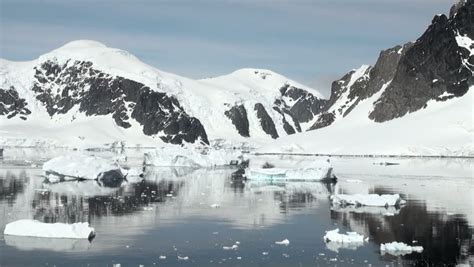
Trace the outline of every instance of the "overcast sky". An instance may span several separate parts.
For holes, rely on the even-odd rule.
[[[275,71],[320,90],[323,94],[328,95],[331,81],[341,76],[348,71],[363,64],[374,64],[381,50],[416,39],[426,29],[435,14],[448,12],[453,0],[295,0],[268,1],[258,0],[231,1],[191,0],[186,1],[118,0],[77,0],[0,0],[1,19],[0,32],[0,57],[12,60],[31,60],[72,40],[83,39],[97,40],[109,46],[129,51],[145,62],[163,70],[194,78],[200,78],[225,74],[242,67],[266,68]]]

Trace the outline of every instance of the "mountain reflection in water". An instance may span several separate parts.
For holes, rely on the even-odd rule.
[[[302,262],[306,265],[314,262],[327,263],[334,259],[338,260],[338,266],[348,265],[351,259],[365,265],[364,259],[378,266],[385,262],[394,262],[424,266],[428,264],[452,264],[458,262],[471,262],[474,252],[473,231],[464,214],[449,214],[428,209],[424,201],[410,197],[394,187],[372,186],[368,193],[399,193],[409,201],[401,209],[361,207],[331,208],[328,198],[331,194],[353,190],[354,184],[344,182],[335,184],[307,182],[271,183],[237,180],[231,178],[235,169],[212,169],[161,168],[147,169],[142,180],[136,177],[116,188],[103,187],[95,181],[76,181],[53,184],[44,183],[39,169],[13,169],[0,170],[0,198],[1,226],[16,219],[31,218],[48,223],[59,222],[70,223],[87,221],[97,230],[97,238],[90,243],[74,240],[46,240],[5,236],[2,249],[9,249],[10,253],[45,251],[52,253],[74,252],[91,261],[103,260],[106,255],[128,255],[123,249],[127,244],[145,242],[146,235],[158,235],[167,229],[212,226],[220,232],[241,233],[233,238],[243,243],[238,253],[247,260],[246,265],[257,266],[259,261],[265,260],[268,265],[279,263],[278,258],[262,259],[261,251],[279,249],[273,245],[275,241],[288,237],[291,242],[287,249],[295,255],[287,264],[292,265]],[[331,230],[338,227],[345,231],[355,231],[369,237],[370,242],[359,247],[326,246],[322,238],[325,230]],[[380,255],[379,244],[393,241],[424,246],[423,254],[414,253],[402,256]],[[204,257],[221,257],[222,245],[202,244],[187,252],[199,266],[205,263]],[[255,233],[274,233],[275,237],[264,240],[246,236]],[[150,241],[162,248],[164,241],[158,238]],[[192,242],[194,236],[174,237]],[[50,254],[51,257],[67,257],[66,254]],[[230,241],[221,240],[223,245],[232,245]],[[144,251],[142,258],[152,257]],[[197,252],[204,249],[210,255]],[[214,255],[208,249],[217,250]],[[297,256],[297,252],[309,254]],[[207,237],[195,236],[200,239]]]

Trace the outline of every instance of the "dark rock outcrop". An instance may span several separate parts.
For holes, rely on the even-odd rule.
[[[368,117],[377,122],[382,122],[403,116],[408,113],[416,111],[425,107],[428,101],[433,100],[442,101],[449,98],[439,96],[446,95],[450,98],[463,96],[474,83],[473,73],[474,67],[474,56],[470,56],[470,50],[459,46],[456,40],[456,35],[466,36],[474,40],[474,1],[467,1],[464,5],[460,6],[452,17],[448,18],[444,15],[437,15],[423,35],[412,45],[400,59],[394,78],[375,105],[374,109]]]
[[[0,88],[0,116],[7,116],[8,119],[12,118],[18,115],[22,120],[26,120],[27,116],[31,114],[31,111],[26,107],[27,105],[26,100],[20,97],[13,86],[8,89],[4,89]]]
[[[313,130],[329,126],[330,125],[335,121],[335,115],[332,113],[322,113],[317,120],[308,130]]]
[[[275,127],[275,125],[272,119],[268,114],[264,107],[261,103],[257,103],[256,105],[255,103],[254,109],[257,113],[257,118],[259,118],[262,128],[265,132],[273,138],[275,139],[279,137]]]
[[[361,101],[370,97],[384,89],[369,115],[369,118],[377,122],[384,122],[424,108],[429,100],[443,101],[464,95],[470,86],[474,84],[473,72],[474,68],[474,57],[469,54],[474,47],[467,49],[458,45],[456,36],[465,36],[474,40],[474,1],[459,1],[451,10],[449,19],[444,15],[435,16],[431,24],[426,31],[416,42],[394,47],[381,52],[377,61],[373,68],[368,68],[365,74],[353,80],[354,71],[349,72],[340,79],[332,83],[331,95],[324,108],[323,112],[309,130],[330,126],[338,116],[346,117]]]
[[[75,106],[79,106],[79,111],[84,113],[88,116],[112,115],[117,125],[124,128],[131,128],[130,119],[134,119],[143,126],[143,132],[147,135],[158,135],[163,141],[175,144],[181,144],[185,142],[193,143],[199,141],[208,144],[207,135],[203,126],[198,119],[190,116],[185,112],[176,98],[165,93],[153,91],[148,87],[138,82],[118,76],[113,76],[94,69],[92,62],[80,61],[68,62],[61,66],[53,61],[47,61],[35,68],[35,82],[32,89],[36,94],[36,98],[44,105],[49,115],[62,114],[66,113]]]
[[[0,88],[0,116],[5,116],[10,119],[18,115],[21,119],[26,120],[28,115],[32,112],[26,107],[27,105],[26,100],[20,97],[18,93],[13,86],[8,89],[4,89]]]
[[[249,123],[247,115],[247,112],[245,108],[241,103],[240,105],[236,105],[232,106],[229,110],[225,111],[225,115],[231,120],[233,124],[236,128],[240,135],[244,137],[250,137],[249,130]]]

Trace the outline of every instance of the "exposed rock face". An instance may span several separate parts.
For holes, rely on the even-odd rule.
[[[269,135],[273,138],[275,139],[279,137],[277,132],[275,126],[274,122],[268,114],[264,107],[261,103],[256,103],[254,109],[257,113],[257,116],[260,120],[261,125],[263,130]]]
[[[330,125],[334,122],[335,118],[335,115],[332,113],[322,113],[317,120],[310,128],[309,130],[313,130],[329,126]]]
[[[367,68],[365,72],[351,71],[332,84],[331,95],[321,114],[309,130],[327,127],[340,117],[345,117],[363,100],[367,99],[380,91],[380,95],[368,117],[377,122],[384,122],[424,108],[429,100],[441,101],[464,95],[473,83],[474,57],[471,53],[474,47],[467,48],[460,45],[458,39],[463,36],[474,40],[473,1],[461,1],[451,9],[450,19],[443,15],[436,16],[424,34],[414,43],[409,43],[382,51],[376,63],[373,68]]]
[[[105,115],[111,114],[117,124],[125,129],[130,127],[130,119],[134,119],[142,125],[144,134],[149,135],[158,135],[163,141],[178,144],[185,142],[201,141],[208,144],[206,132],[198,119],[188,115],[180,105],[177,99],[164,93],[153,91],[148,87],[140,83],[122,77],[114,76],[95,70],[91,62],[80,61],[68,62],[64,66],[52,61],[47,61],[35,68],[35,81],[32,90],[36,93],[36,97],[45,107],[50,116],[67,113],[75,106],[79,106],[79,111],[84,113],[88,116]]]
[[[242,104],[240,105],[236,105],[232,106],[229,110],[225,111],[225,115],[231,120],[233,124],[236,128],[240,135],[244,137],[250,137],[249,130],[249,123],[247,115],[247,112],[244,106]]]
[[[283,128],[287,134],[292,134],[302,131],[300,124],[310,121],[322,111],[323,111],[328,100],[318,98],[309,92],[305,90],[288,85],[286,85],[280,88],[281,97],[275,100],[273,108],[282,116]]]
[[[463,96],[468,90],[469,86],[473,84],[474,56],[471,56],[469,50],[459,45],[456,39],[460,36],[466,36],[474,40],[474,2],[470,1],[457,9],[456,15],[449,19],[444,15],[436,16],[427,30],[407,51],[401,58],[392,81],[376,104],[373,111],[369,117],[378,123],[396,118],[425,107],[429,100],[436,100],[441,101],[448,98]]]
[[[12,118],[18,115],[21,119],[26,120],[28,115],[32,112],[26,107],[27,105],[26,101],[20,97],[14,87],[10,87],[9,89],[4,89],[0,88],[0,116],[7,116],[7,118]]]

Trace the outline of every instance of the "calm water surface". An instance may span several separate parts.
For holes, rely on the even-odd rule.
[[[117,263],[123,266],[387,266],[454,266],[458,264],[474,265],[474,186],[472,172],[473,160],[424,159],[389,159],[401,165],[385,166],[374,164],[388,159],[331,158],[338,180],[333,184],[303,182],[271,184],[233,181],[231,175],[236,169],[193,170],[182,168],[147,168],[144,179],[131,179],[119,188],[103,188],[94,181],[45,184],[40,165],[43,161],[69,151],[17,150],[5,151],[5,156],[0,165],[0,266],[112,266]],[[88,221],[98,234],[92,242],[85,240],[51,239],[4,236],[3,231],[6,224],[13,220],[30,218],[46,222],[58,222],[71,223]],[[328,197],[335,193],[400,193],[408,202],[403,208],[359,208],[331,209]],[[325,242],[322,238],[326,231],[336,229],[354,231],[369,237],[369,241],[360,246],[345,247]],[[424,246],[424,253],[394,256],[380,254],[380,243],[396,241]],[[131,150],[121,155],[108,152],[99,153],[106,157],[118,157],[124,165],[140,167],[143,151]],[[274,244],[284,239],[289,239],[289,246]],[[222,249],[237,244],[239,249],[231,250]],[[297,157],[287,157],[287,161],[298,161]]]

